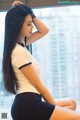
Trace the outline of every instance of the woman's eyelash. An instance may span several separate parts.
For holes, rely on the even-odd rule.
[[[31,26],[33,24],[28,24],[28,26]]]

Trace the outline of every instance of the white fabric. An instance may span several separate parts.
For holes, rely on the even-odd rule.
[[[26,92],[32,92],[40,94],[37,90],[29,81],[23,74],[20,70],[19,67],[20,67],[31,62],[32,62],[32,64],[37,73],[39,74],[40,70],[40,66],[38,62],[31,54],[27,49],[27,48],[22,46],[17,43],[16,46],[12,52],[11,59],[12,65],[17,78],[18,79],[19,87],[17,92],[19,93]]]

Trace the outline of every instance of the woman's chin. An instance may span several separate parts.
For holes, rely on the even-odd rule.
[[[26,37],[28,38],[31,37],[32,34],[30,34]]]

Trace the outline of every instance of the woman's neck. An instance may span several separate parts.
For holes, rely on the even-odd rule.
[[[24,41],[24,37],[20,36],[19,37],[18,42],[21,43],[25,42]]]

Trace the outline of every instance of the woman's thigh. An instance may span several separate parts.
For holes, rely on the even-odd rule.
[[[75,120],[80,119],[80,113],[76,113],[76,112],[62,107],[56,106],[55,109],[50,118],[50,120]]]

